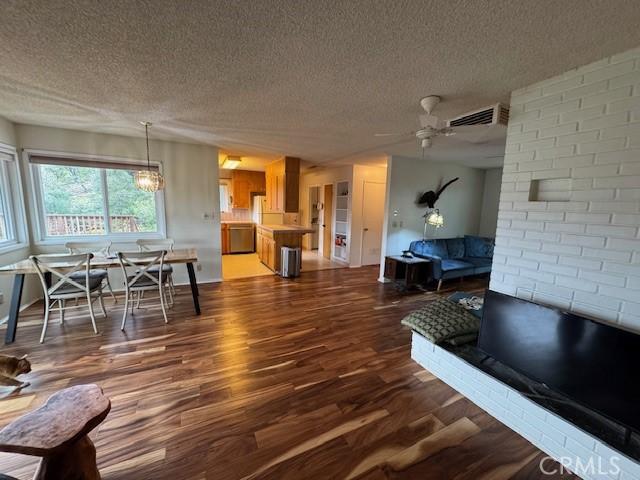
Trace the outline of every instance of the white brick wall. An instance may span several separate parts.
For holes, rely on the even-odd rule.
[[[594,437],[528,399],[515,390],[474,367],[458,357],[433,344],[414,331],[412,339],[412,358],[418,363],[501,422],[524,437],[541,450],[562,463],[575,473],[587,480],[640,480],[640,464],[612,449]],[[588,467],[590,459],[599,470],[582,469],[578,464]],[[609,460],[615,456],[614,462]]]
[[[640,48],[590,64],[512,93],[511,106],[491,288],[504,293],[568,309],[640,332]],[[564,201],[529,201],[531,181],[546,181],[539,198]],[[558,194],[557,188],[570,189],[568,195]]]

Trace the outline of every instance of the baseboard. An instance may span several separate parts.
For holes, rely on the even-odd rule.
[[[33,300],[25,304],[20,306],[19,312],[21,312],[25,310],[31,306],[39,301],[43,300],[43,297],[38,297]],[[10,315],[6,315],[6,316],[0,319],[0,325],[7,323],[9,316]]]
[[[208,284],[219,283],[223,281],[222,278],[215,278],[217,279],[213,279],[204,281],[198,281],[197,284],[199,285]],[[185,282],[175,283],[174,281],[174,285],[179,286],[190,286],[190,282]]]

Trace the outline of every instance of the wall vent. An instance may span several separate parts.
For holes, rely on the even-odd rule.
[[[476,125],[489,125],[498,124],[507,125],[509,117],[509,108],[499,103],[492,106],[466,113],[452,119],[448,120],[447,125],[451,127],[457,126]]]

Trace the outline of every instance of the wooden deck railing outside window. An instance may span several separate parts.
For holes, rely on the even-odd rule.
[[[46,219],[47,235],[52,236],[83,235],[99,235],[105,233],[104,216],[100,215],[49,214],[47,214]],[[123,233],[139,231],[135,216],[129,215],[113,215],[109,217],[112,232]]]

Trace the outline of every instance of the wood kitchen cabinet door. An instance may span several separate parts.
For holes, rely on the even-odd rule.
[[[263,236],[264,241],[263,246],[263,255],[265,259],[265,264],[272,270],[276,271],[275,258],[275,240]]]
[[[251,183],[250,192],[263,193],[266,191],[265,173],[261,172],[251,172]]]
[[[250,184],[248,180],[242,179],[233,179],[233,208],[246,209],[250,208]]]
[[[228,225],[224,222],[221,226],[221,248],[222,254],[229,254],[230,252],[230,245],[229,232]]]
[[[267,208],[269,212],[276,213],[297,213],[299,209],[299,189],[300,159],[292,157],[284,157],[283,159],[273,162],[267,166],[266,181]]]

